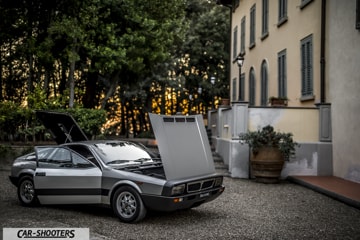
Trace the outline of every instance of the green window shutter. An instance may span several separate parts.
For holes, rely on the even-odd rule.
[[[232,100],[235,101],[236,100],[236,96],[237,84],[236,85],[237,79],[235,78],[233,78],[232,83]]]
[[[255,104],[255,95],[256,91],[255,78],[255,73],[253,68],[252,67],[250,71],[249,84],[249,104],[250,106],[254,106]]]
[[[237,41],[238,42],[237,38],[238,34],[238,28],[237,25],[234,29],[233,34],[233,59],[235,59],[236,58],[238,53],[237,50],[237,43],[238,45]]]
[[[239,86],[240,84],[239,93],[239,101],[244,101],[245,97],[244,98],[245,93],[244,89],[245,85],[245,75],[243,72],[240,77],[240,81]]]
[[[251,7],[250,12],[250,48],[254,46],[255,44],[255,38],[256,38],[255,34],[256,14],[256,6],[255,4]]]
[[[301,80],[302,86],[301,93],[303,97],[306,96],[312,96],[313,94],[313,53],[312,38],[312,34],[301,41]]]
[[[268,73],[267,64],[265,60],[262,62],[261,69],[261,104],[262,106],[266,106],[267,105],[268,95]]]
[[[244,16],[241,21],[241,47],[240,51],[242,54],[245,53],[245,23],[246,19],[245,16]]]
[[[262,35],[264,35],[268,33],[268,26],[269,10],[269,4],[268,0],[262,0],[262,8],[263,6],[262,11]]]
[[[287,97],[287,86],[286,65],[286,50],[284,50],[278,53],[278,96],[281,97]]]

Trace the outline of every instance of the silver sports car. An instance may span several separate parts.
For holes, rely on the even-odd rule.
[[[35,147],[35,152],[19,157],[14,161],[9,178],[17,188],[18,198],[23,205],[28,206],[39,204],[103,204],[111,206],[115,214],[124,222],[137,222],[145,217],[147,210],[164,211],[172,211],[192,208],[215,199],[224,191],[223,176],[216,173],[205,129],[201,115],[187,116],[165,116],[150,114],[150,118],[157,141],[159,153],[153,153],[142,145],[127,141],[111,140],[89,141],[85,135],[71,116],[63,113],[44,111],[37,111],[36,115],[50,132],[59,145]]]

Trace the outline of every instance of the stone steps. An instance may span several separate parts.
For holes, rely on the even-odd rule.
[[[225,165],[222,158],[216,152],[212,152],[213,156],[214,164],[216,172],[221,174],[225,176],[226,177],[230,177],[230,173],[228,171],[228,166]]]

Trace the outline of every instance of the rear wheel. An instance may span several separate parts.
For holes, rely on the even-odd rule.
[[[138,192],[134,188],[127,186],[123,186],[117,189],[113,197],[112,202],[112,207],[115,214],[119,217],[121,221],[129,223],[133,222],[137,222],[141,220],[145,217],[147,211]]]
[[[27,206],[33,206],[37,204],[37,197],[35,191],[33,180],[30,176],[25,176],[21,178],[19,182],[17,191],[18,195],[18,198],[22,205]]]

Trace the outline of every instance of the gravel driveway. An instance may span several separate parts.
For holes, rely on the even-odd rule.
[[[265,185],[248,180],[225,178],[224,182],[226,189],[222,196],[214,201],[191,210],[168,213],[151,212],[142,222],[135,224],[125,224],[120,222],[109,208],[88,206],[43,206],[32,208],[21,207],[16,196],[16,188],[8,181],[9,166],[0,165],[0,230],[2,239],[2,228],[7,227],[71,227],[86,227],[90,229],[90,239],[97,239],[249,239],[360,239],[360,210],[356,209],[306,188],[286,181],[279,184]]]

